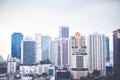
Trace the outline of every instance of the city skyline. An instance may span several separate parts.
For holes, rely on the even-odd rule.
[[[29,0],[24,0],[18,1],[12,0],[8,1],[2,0],[0,2],[0,47],[0,56],[1,54],[4,58],[5,59],[7,58],[8,54],[11,54],[11,34],[15,32],[20,32],[26,36],[32,36],[36,33],[40,33],[44,35],[49,35],[54,38],[59,36],[59,27],[63,25],[69,26],[70,34],[70,36],[77,32],[79,32],[83,35],[87,36],[95,32],[98,32],[102,34],[108,35],[110,38],[110,50],[112,49],[111,46],[113,42],[112,41],[112,32],[120,27],[120,10],[119,12],[120,6],[120,1],[116,0],[112,1],[113,0],[97,0],[99,1],[91,0],[86,0],[82,1],[76,0],[57,0],[59,1],[51,0],[52,1],[44,0],[33,0],[35,1]]]

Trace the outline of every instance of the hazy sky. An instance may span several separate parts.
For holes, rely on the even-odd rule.
[[[11,34],[14,32],[20,32],[26,35],[31,36],[35,34],[33,33],[40,33],[44,35],[49,35],[54,38],[54,37],[58,37],[59,31],[59,26],[64,25],[70,26],[69,27],[70,31],[70,35],[74,35],[75,32],[79,32],[83,35],[87,36],[89,34],[96,32],[102,33],[110,37],[110,45],[112,45],[112,32],[117,29],[120,28],[120,0],[0,0],[0,55],[1,55],[6,59],[8,54],[12,53],[11,52]]]

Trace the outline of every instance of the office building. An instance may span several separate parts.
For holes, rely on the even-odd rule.
[[[105,72],[105,53],[106,55],[105,50],[106,50],[105,45],[105,36],[103,34],[95,33],[94,34],[90,34],[89,37],[88,44],[88,48],[89,62],[89,70],[91,71],[96,70],[100,70],[104,72]]]
[[[55,37],[54,41],[51,42],[51,46],[50,51],[51,49],[50,56],[50,60],[52,63],[53,64],[57,66],[58,64],[58,51],[59,53],[58,46],[58,41],[60,41],[56,38]]]
[[[43,61],[49,59],[50,61],[50,49],[51,41],[51,37],[46,35],[42,35],[41,38],[41,42],[42,54],[42,59]]]
[[[36,45],[36,63],[40,62],[42,59],[42,52],[41,39],[41,34],[40,33],[36,33],[35,35]]]
[[[69,27],[67,26],[60,26],[59,33],[59,37],[62,38],[69,38]]]
[[[23,34],[19,33],[14,33],[12,34],[11,43],[11,53],[12,57],[15,57],[20,59],[21,57],[21,42],[23,39]]]
[[[85,37],[80,35],[80,33],[78,32],[74,34],[76,35],[74,36],[72,36],[70,40],[71,42],[70,41],[71,45],[71,50],[70,48],[71,52],[71,57],[70,55],[71,59],[71,68],[75,70],[79,70],[82,69],[80,70],[87,68],[87,64],[86,66],[87,62],[87,55],[86,48],[87,48],[85,44]]]
[[[22,41],[22,45],[20,46],[22,46],[21,53],[21,63],[23,64],[30,65],[35,63],[36,57],[36,41],[32,40],[30,37],[26,37],[25,40]]]
[[[70,65],[70,58],[69,60],[70,56],[69,51],[70,53],[69,48],[69,27],[67,26],[60,26],[59,34],[60,42],[60,50],[61,56],[60,54],[61,58],[61,66],[66,66]]]
[[[114,63],[114,80],[119,80],[120,78],[120,29],[113,31],[113,49]]]
[[[110,56],[109,43],[109,37],[105,37],[105,51],[106,55],[105,56],[106,62],[110,62]]]

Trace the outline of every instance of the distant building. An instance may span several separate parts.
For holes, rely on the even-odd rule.
[[[1,62],[0,65],[0,76],[2,74],[6,74],[7,72],[7,62]]]
[[[0,54],[0,63],[4,61],[2,56]]]
[[[11,43],[11,53],[12,57],[15,57],[21,59],[21,42],[23,39],[23,34],[21,33],[14,33],[12,34]]]
[[[55,79],[56,80],[72,80],[71,72],[66,70],[61,70],[63,69],[59,70],[56,70]]]
[[[105,74],[105,68],[106,70],[105,65],[105,60],[106,62],[105,57],[105,53],[106,55],[105,50],[106,50],[105,43],[105,36],[103,34],[95,33],[90,35],[89,34],[88,47],[89,63],[89,70],[91,71],[96,70],[100,70],[104,72]]]
[[[109,62],[107,62],[106,65],[106,75],[113,74],[113,67],[111,63]]]
[[[80,35],[80,34],[78,31],[76,34],[75,32],[75,36],[72,36],[70,40],[71,42],[70,41],[71,45],[70,43],[71,50],[70,48],[71,52],[71,56],[70,54],[71,60],[70,58],[71,62],[71,68],[73,69],[77,69],[75,70],[80,69],[88,68],[87,67],[87,65],[86,65],[88,61],[87,60],[87,54],[86,50],[87,48],[85,44],[85,37]]]
[[[114,55],[113,57],[113,51],[110,51],[110,63],[112,66],[113,68],[113,59]]]
[[[41,37],[42,35],[38,33],[35,34],[36,46],[36,63],[40,62],[42,59],[42,46]]]
[[[58,57],[59,53],[59,39],[56,38],[55,40],[51,42],[51,46],[50,51],[51,49],[50,56],[50,60],[52,63],[53,64],[57,66],[58,64],[59,57],[58,59],[59,55]]]
[[[22,45],[20,46],[22,46],[21,53],[21,63],[23,64],[30,65],[35,63],[36,57],[36,42],[29,37],[26,37],[25,40],[22,41]]]
[[[55,77],[55,66],[50,66],[48,71],[48,75],[52,77]]]
[[[67,26],[60,26],[59,33],[59,38],[69,38],[69,27]]]
[[[49,69],[51,65],[52,64],[41,64],[43,65],[39,64],[27,65],[25,65],[21,64],[20,67],[20,74],[24,75],[29,74],[38,74],[47,73],[48,74],[49,73]]]
[[[88,70],[80,71],[82,70],[78,71],[73,70],[72,69],[71,74],[73,78],[73,80],[78,80],[82,77],[86,77],[88,74]]]
[[[69,47],[69,27],[67,26],[60,26],[59,34],[60,42],[60,50],[61,56],[60,54],[61,58],[61,62],[60,60],[61,64],[61,66],[63,66],[66,65],[64,66],[70,65],[70,61],[69,56],[70,58],[69,52],[70,54]]]
[[[16,57],[12,58],[9,54],[8,56],[7,61],[7,73],[10,74],[8,73],[12,74],[10,73],[16,73],[17,71],[17,63],[20,63],[20,59],[14,58]]]
[[[41,38],[41,42],[42,54],[42,59],[43,61],[49,59],[50,59],[50,47],[51,41],[51,37],[49,36],[42,35]]]
[[[106,62],[110,62],[110,55],[109,42],[109,37],[105,37],[105,50],[106,56],[105,54]]]
[[[120,78],[120,29],[113,31],[113,49],[114,63],[114,78],[115,80],[119,80]]]

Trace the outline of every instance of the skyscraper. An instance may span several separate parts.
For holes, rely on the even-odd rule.
[[[106,56],[105,54],[106,62],[108,62],[110,61],[110,56],[109,43],[109,37],[105,37],[105,50]]]
[[[120,29],[113,31],[113,49],[114,63],[114,80],[120,80]]]
[[[11,47],[11,53],[12,57],[15,57],[20,59],[21,57],[21,42],[23,39],[23,34],[19,33],[14,33],[12,34]]]
[[[87,61],[87,55],[85,41],[85,37],[80,35],[80,33],[78,32],[74,34],[76,35],[74,36],[72,36],[70,40],[71,42],[70,41],[71,45],[71,68],[74,69],[83,69],[88,67],[84,64],[88,64],[86,63]]]
[[[49,36],[42,35],[41,40],[42,53],[42,59],[43,61],[49,59],[50,61],[50,47],[51,41],[51,37]]]
[[[41,34],[37,33],[35,34],[36,46],[36,63],[37,63],[42,60],[42,52],[41,39]]]
[[[22,41],[22,45],[20,46],[22,46],[21,53],[21,63],[26,65],[30,65],[35,63],[36,57],[36,42],[30,38],[28,37],[26,37],[25,40]]]
[[[69,27],[67,26],[60,26],[59,33],[59,37],[62,38],[69,38]]]
[[[97,70],[105,71],[105,36],[103,34],[95,33],[90,35],[89,34],[88,47],[89,63],[89,69],[90,71]]]
[[[60,60],[62,66],[66,65],[64,66],[66,66],[70,64],[70,61],[69,56],[70,58],[69,51],[69,27],[67,26],[60,26],[59,34],[60,32],[59,37],[61,42],[60,43],[60,47],[61,53],[60,51],[61,55],[60,54],[61,58],[61,62]]]
[[[58,51],[59,44],[58,46],[59,41],[56,37],[55,40],[51,42],[51,47],[50,51],[51,49],[50,56],[50,61],[57,66],[58,64],[58,60],[59,60],[58,56],[59,50]]]

